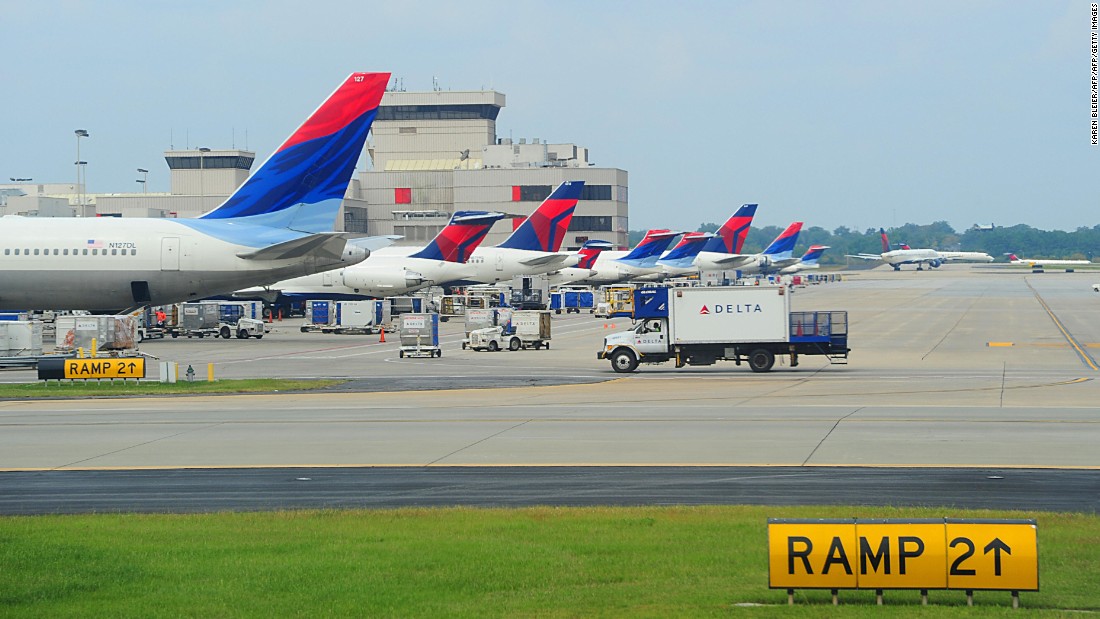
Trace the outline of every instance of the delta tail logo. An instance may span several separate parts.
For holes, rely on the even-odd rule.
[[[699,313],[701,315],[709,315],[710,311],[706,305],[703,305]]]

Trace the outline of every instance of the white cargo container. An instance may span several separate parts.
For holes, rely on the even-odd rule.
[[[513,312],[512,323],[515,334],[519,339],[523,348],[532,347],[537,350],[543,347],[549,348],[551,336],[551,314],[549,310],[522,310]]]
[[[43,323],[39,321],[6,321],[0,321],[0,357],[12,357],[37,356],[42,354],[43,334]]]
[[[376,333],[382,331],[390,321],[390,304],[382,300],[365,300],[361,301],[336,301],[334,325],[332,331],[336,333],[356,332],[363,333]]]
[[[787,338],[787,322],[790,309],[789,296],[782,287],[738,287],[732,288],[698,287],[669,289],[641,289],[670,291],[671,310],[668,315],[675,316],[671,335],[673,344],[694,344],[744,342],[784,342]],[[649,317],[642,308],[638,308],[638,318]]]

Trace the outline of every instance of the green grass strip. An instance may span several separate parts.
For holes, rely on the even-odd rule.
[[[886,592],[886,607],[874,607],[873,592],[841,592],[841,607],[833,609],[828,591],[798,591],[796,607],[787,608],[785,592],[767,589],[766,524],[767,517],[934,517],[1037,518],[1039,530],[1041,592],[1020,594],[1026,616],[1066,617],[1071,610],[1100,611],[1100,518],[1094,515],[961,510],[813,507],[706,506],[694,507],[474,509],[469,508],[238,513],[195,515],[103,515],[0,518],[0,617],[272,617],[299,616],[398,617],[819,617],[955,617],[1014,616],[1008,592],[976,592],[974,608],[967,608],[963,592],[930,591],[931,607],[921,608],[917,591]]]
[[[117,380],[87,381],[45,381],[34,383],[0,384],[0,398],[36,398],[59,397],[66,398],[91,396],[209,394],[315,390],[344,383],[345,380],[246,379],[236,380],[227,380],[166,383],[147,381],[138,382]]]

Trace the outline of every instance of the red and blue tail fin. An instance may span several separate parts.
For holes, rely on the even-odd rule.
[[[222,205],[200,217],[205,220],[243,220],[250,223],[314,233],[332,231],[334,222],[390,77],[390,73],[352,73],[321,105]]]
[[[629,265],[639,267],[653,267],[659,258],[668,248],[674,239],[683,233],[666,229],[658,229],[656,230],[649,230],[643,238],[629,253],[618,260]]]
[[[679,243],[657,261],[660,264],[676,268],[688,268],[692,266],[695,259],[709,241],[715,238],[714,234],[703,232],[691,232],[685,234]]]
[[[880,228],[879,232],[881,237],[882,249],[882,253],[887,253],[891,250],[888,238],[886,233],[884,229]]]
[[[791,257],[798,235],[804,222],[792,222],[762,253],[774,259],[785,259]]]
[[[829,249],[829,246],[819,245],[811,245],[806,252],[801,258],[801,263],[808,265],[817,264],[825,250]]]
[[[498,247],[505,248],[549,252],[558,252],[563,241],[577,203],[580,198],[584,185],[584,181],[565,181],[557,187],[523,223],[502,243]]]
[[[506,216],[502,213],[479,211],[456,211],[449,222],[425,248],[410,257],[461,263],[465,263],[473,252],[483,240],[496,221]]]
[[[720,227],[715,238],[708,241],[701,250],[715,253],[740,254],[757,208],[758,204],[744,204]]]
[[[614,249],[614,245],[610,242],[602,240],[597,240],[593,239],[584,243],[582,247],[578,252],[579,257],[577,268],[588,269],[592,269],[598,257],[602,251]]]

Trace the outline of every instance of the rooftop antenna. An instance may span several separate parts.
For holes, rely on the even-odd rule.
[[[438,83],[438,78],[435,76],[432,77],[433,87],[433,91],[438,92],[441,90]]]

